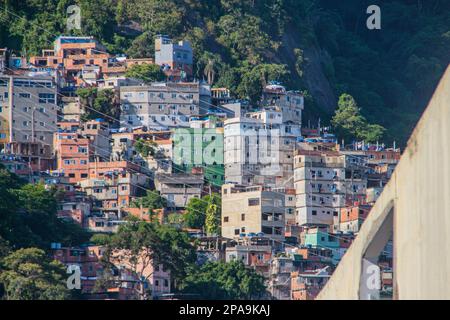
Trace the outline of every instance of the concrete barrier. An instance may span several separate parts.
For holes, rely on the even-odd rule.
[[[354,299],[367,298],[362,267],[366,260],[371,260],[386,239],[386,235],[392,227],[394,256],[394,299],[450,299],[450,68],[448,68],[440,82],[426,110],[415,128],[393,176],[374,206],[356,238],[327,284],[316,299]]]

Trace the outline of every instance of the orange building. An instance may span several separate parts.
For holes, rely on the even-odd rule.
[[[70,183],[76,183],[84,179],[87,179],[89,175],[89,158],[91,154],[91,141],[75,132],[57,132],[54,136],[54,144],[57,163],[57,169],[64,173],[64,176],[68,177]]]
[[[340,213],[339,220],[339,230],[343,232],[350,232],[357,233],[359,230],[362,224],[367,217],[371,209],[372,205],[360,204],[356,201],[353,206],[342,208]]]
[[[315,270],[300,272],[291,272],[291,296],[292,300],[314,300],[326,283],[330,277],[327,271],[323,270]]]
[[[101,77],[103,72],[107,72],[110,65],[110,60],[111,56],[106,52],[106,48],[101,45],[92,37],[82,37],[60,36],[55,41],[53,50],[43,50],[42,56],[35,56],[30,58],[30,63],[36,67],[45,68],[57,69],[61,70],[66,82],[79,86],[86,82],[83,80],[83,71],[89,72],[83,69],[88,66],[98,66],[100,71],[97,77]],[[125,72],[125,67],[121,65],[121,69],[115,71]],[[117,65],[111,65],[112,68],[117,68]]]

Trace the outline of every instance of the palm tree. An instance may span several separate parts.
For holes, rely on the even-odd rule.
[[[215,67],[215,61],[211,58],[209,58],[207,63],[205,66],[204,70],[204,74],[207,78],[207,80],[208,84],[212,85],[215,79],[215,72],[216,74]]]

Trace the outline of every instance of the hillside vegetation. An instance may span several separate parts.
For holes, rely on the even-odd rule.
[[[262,84],[272,80],[281,81],[290,88],[304,91],[306,98],[305,123],[315,123],[320,116],[322,123],[329,123],[342,93],[351,94],[361,109],[362,114],[369,122],[386,128],[385,141],[404,143],[430,97],[438,81],[449,62],[450,42],[450,2],[443,0],[393,0],[377,1],[355,0],[330,1],[322,0],[76,0],[0,0],[0,44],[27,55],[39,53],[40,49],[50,46],[57,34],[67,34],[65,29],[66,7],[77,3],[82,9],[82,29],[79,34],[94,36],[104,43],[110,52],[127,54],[133,57],[153,56],[153,39],[156,34],[166,34],[176,39],[188,38],[192,41],[195,52],[195,73],[197,78],[209,79],[215,86],[228,86],[237,96],[257,101]],[[382,12],[382,29],[371,31],[366,28],[366,8],[373,3],[380,5]],[[15,13],[27,19],[18,18]]]

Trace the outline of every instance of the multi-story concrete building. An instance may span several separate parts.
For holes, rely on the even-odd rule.
[[[90,157],[92,154],[91,141],[78,133],[68,130],[70,131],[63,131],[55,133],[55,152],[57,165],[57,169],[67,177],[68,177],[70,183],[76,183],[84,179],[87,179],[89,175],[89,165]]]
[[[158,35],[155,40],[155,63],[163,67],[167,67],[174,71],[180,71],[184,72],[188,76],[192,76],[193,72],[193,50],[189,41],[184,40],[177,43],[173,43],[172,39],[166,36],[162,35]]]
[[[182,173],[166,174],[159,173],[155,175],[155,184],[156,190],[160,192],[161,196],[167,200],[167,207],[176,210],[185,208],[191,198],[200,198],[203,192],[204,178],[203,174],[184,174]]]
[[[132,198],[145,193],[144,187],[147,182],[148,178],[145,174],[140,173],[137,166],[124,161],[118,162],[91,162],[89,165],[89,178],[78,182],[84,192],[95,200],[97,200],[94,207],[102,212],[109,212],[118,213],[117,217],[120,219],[120,210],[129,206]]]
[[[371,205],[363,204],[359,204],[357,201],[353,206],[349,206],[341,209],[340,212],[337,223],[334,224],[335,232],[340,231],[344,233],[358,233],[359,230],[362,224],[367,217],[372,207]]]
[[[67,121],[75,121],[79,122],[81,120],[81,116],[84,114],[84,110],[81,107],[78,97],[62,97],[60,101],[62,108],[61,107],[62,118]]]
[[[320,269],[318,270],[309,270],[301,272],[296,271],[292,273],[291,278],[291,300],[314,300],[319,293],[325,285],[331,276],[326,269]]]
[[[34,67],[54,69],[61,71],[64,81],[64,86],[77,86],[91,83],[102,77],[102,74],[109,71],[109,69],[118,67],[110,62],[111,56],[106,52],[106,48],[99,43],[92,37],[59,36],[55,41],[53,49],[49,49],[43,50],[41,56],[35,56],[30,58],[30,62]],[[121,67],[125,73],[125,66]]]
[[[296,139],[300,134],[300,125],[289,122],[283,120],[282,112],[271,110],[264,110],[259,112],[247,113],[245,117],[240,117],[229,119],[224,122],[224,150],[225,178],[226,182],[248,185],[262,185],[276,187],[293,187],[293,157]]]
[[[87,121],[83,125],[82,134],[91,141],[91,145],[92,151],[93,156],[97,157],[103,161],[109,161],[111,154],[111,147],[109,123],[100,119]]]
[[[205,178],[212,186],[219,187],[224,183],[223,134],[223,127],[215,127],[209,128],[197,127],[191,123],[191,129],[183,128],[175,129],[173,139],[173,156],[174,172],[192,173],[192,169],[197,167],[202,168]]]
[[[229,243],[228,244],[225,251],[225,262],[237,261],[241,261],[244,265],[253,269],[260,274],[267,277],[269,274],[269,269],[272,257],[272,250],[271,239],[264,237],[260,237],[253,236],[249,237],[241,237]]]
[[[279,246],[284,239],[285,220],[284,219],[285,211],[284,204],[285,198],[284,194],[267,190],[263,186],[245,187],[225,183],[222,187],[222,236],[233,239],[238,238],[244,235],[253,235],[262,234],[273,241],[273,246]]]
[[[293,188],[272,188],[271,190],[275,192],[280,192],[278,193],[284,194],[285,198],[285,221],[286,225],[292,226],[296,226],[297,224],[296,211],[295,212],[296,204],[296,200],[295,189]]]
[[[336,152],[307,151],[301,150],[295,157],[295,170],[294,175],[296,194],[296,213],[299,225],[332,225],[334,216],[338,217],[340,209],[345,206],[345,194],[346,190],[345,171],[345,160],[343,156]]]
[[[112,158],[114,161],[125,160],[131,161],[141,166],[148,174],[159,173],[172,173],[172,157],[173,151],[171,135],[171,131],[151,131],[135,130],[131,132],[120,132],[112,133]],[[147,155],[140,154],[136,149],[135,145],[139,141],[148,145],[154,150]]]
[[[14,148],[17,153],[23,148],[28,148],[33,144],[39,145],[34,156],[51,157],[51,153],[53,145],[53,133],[55,130],[57,119],[57,108],[56,104],[57,94],[57,88],[52,78],[43,76],[36,77],[22,76],[15,76],[0,75],[0,143],[3,149],[9,149]]]
[[[282,112],[282,117],[285,122],[291,122],[297,124],[301,124],[302,118],[302,112],[304,108],[304,99],[303,95],[299,92],[295,91],[287,91],[284,86],[275,84],[271,84],[266,86],[263,90],[262,101],[262,105],[265,107],[270,107]]]
[[[271,294],[271,296],[277,300],[291,300],[291,274],[294,270],[294,265],[292,257],[288,256],[279,256],[272,258],[270,266],[270,274],[268,282],[268,289]]]
[[[211,101],[210,86],[198,83],[155,83],[148,86],[128,86],[120,88],[121,118],[121,126],[131,128],[144,126],[151,129],[163,130],[180,127],[189,127],[189,120],[191,116],[205,114]]]

